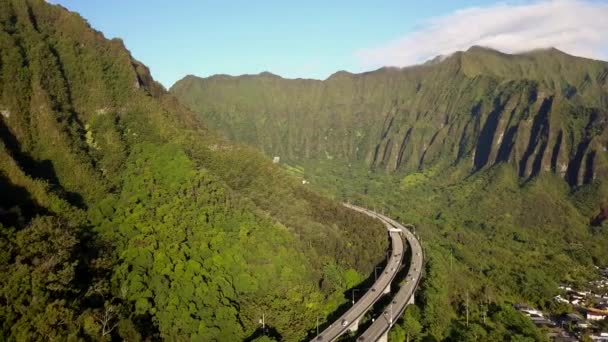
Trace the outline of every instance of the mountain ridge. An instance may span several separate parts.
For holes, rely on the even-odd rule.
[[[436,340],[506,340],[514,337],[514,331],[502,335],[480,315],[494,298],[499,303],[525,302],[557,316],[566,311],[553,301],[560,283],[582,284],[595,276],[597,267],[608,265],[608,230],[602,214],[608,194],[608,63],[571,56],[553,49],[510,55],[479,47],[444,58],[441,62],[404,68],[384,68],[360,74],[341,74],[323,81],[312,82],[250,77],[219,80],[190,78],[171,87],[169,91],[227,139],[255,146],[271,157],[278,157],[283,168],[309,182],[309,186],[340,200],[360,201],[370,207],[384,208],[392,217],[414,224],[425,248],[426,269],[421,292],[421,304],[406,312],[404,322],[397,324],[391,335],[399,341],[420,322],[424,329],[424,337]],[[476,301],[476,323],[466,324],[464,308]],[[487,314],[496,323],[503,314],[515,319],[503,306],[501,315]],[[544,339],[539,335],[524,333],[536,341]]]
[[[193,78],[208,79],[225,77],[230,78],[266,76],[272,76],[280,78],[284,80],[298,80],[325,81],[336,75],[350,75],[354,76],[377,72],[383,70],[400,70],[430,66],[437,64],[455,55],[460,55],[469,52],[482,52],[499,55],[503,57],[533,56],[553,53],[557,55],[562,55],[579,59],[596,62],[607,63],[604,60],[581,56],[571,55],[555,47],[538,48],[514,53],[507,53],[493,48],[477,45],[473,45],[467,49],[457,51],[444,55],[438,55],[423,62],[404,66],[383,66],[373,70],[358,72],[352,72],[345,70],[339,70],[332,73],[324,79],[317,78],[297,77],[293,78],[289,77],[285,77],[270,71],[262,71],[258,73],[233,75],[220,73],[207,76],[198,76],[194,74],[188,74],[175,82],[168,88],[170,89],[177,83],[183,80]]]
[[[179,99],[231,139],[255,145],[270,154],[282,155],[292,159],[332,157],[366,161],[370,166],[381,167],[393,172],[404,168],[409,171],[420,170],[433,159],[442,159],[449,164],[459,164],[471,157],[471,169],[475,170],[501,162],[517,163],[522,179],[547,171],[558,173],[573,187],[607,175],[607,164],[604,152],[607,138],[605,128],[608,109],[608,63],[570,56],[556,49],[541,50],[515,55],[509,55],[485,48],[473,47],[465,52],[458,52],[433,65],[422,65],[400,69],[384,69],[358,74],[339,74],[322,81],[292,80],[279,78],[265,81],[255,77],[220,79],[192,77],[176,83],[170,89]],[[254,127],[254,133],[240,131],[239,124],[230,120],[247,123],[242,127]],[[268,116],[268,121],[257,121],[261,114]],[[305,117],[317,124],[305,122]],[[459,134],[460,139],[449,138]]]

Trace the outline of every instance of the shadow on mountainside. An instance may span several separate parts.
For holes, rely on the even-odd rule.
[[[0,140],[4,143],[7,150],[24,171],[26,173],[33,178],[39,178],[47,181],[53,190],[71,204],[83,210],[86,206],[83,197],[78,193],[66,191],[61,185],[56,173],[53,165],[50,160],[36,160],[21,150],[21,144],[13,134],[3,120],[0,120]]]
[[[10,180],[1,173],[0,174],[0,224],[9,227],[14,227],[21,228],[25,227],[30,220],[35,216],[48,214],[48,211],[44,208],[38,205],[35,200],[32,199],[29,193],[25,188],[14,185]]]

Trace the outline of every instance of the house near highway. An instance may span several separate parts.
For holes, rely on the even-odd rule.
[[[531,307],[524,304],[514,304],[513,307],[517,310],[525,314],[530,317],[544,317],[543,312],[537,309]]]
[[[597,335],[592,335],[588,337],[590,337],[592,341],[604,342],[608,342],[608,333],[604,332],[602,332]]]
[[[591,308],[587,308],[586,316],[587,320],[594,321],[598,321],[606,319],[608,316],[608,311],[600,310]]]

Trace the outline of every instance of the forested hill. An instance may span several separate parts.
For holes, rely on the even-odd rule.
[[[608,198],[608,63],[570,56],[555,49],[540,50],[513,56],[484,48],[474,48],[409,68],[385,68],[361,74],[338,72],[325,80],[287,79],[268,73],[238,76],[186,77],[170,88],[177,98],[229,139],[260,147],[268,156],[279,156],[286,170],[310,182],[310,186],[341,199],[357,199],[416,225],[428,261],[417,306],[410,306],[390,335],[394,341],[413,340],[490,341],[544,339],[525,317],[512,310],[512,303],[527,303],[553,315],[569,313],[572,307],[554,302],[559,283],[584,284],[597,276],[596,266],[608,267],[608,220],[604,220]]]
[[[207,78],[188,76],[176,83],[171,90],[182,102],[201,115],[211,127],[220,129],[228,138],[258,146],[270,155],[277,155],[293,161],[308,159],[339,159],[351,161],[363,161],[368,165],[388,170],[409,172],[456,165],[475,171],[501,163],[512,164],[523,180],[544,172],[550,172],[565,178],[570,185],[580,185],[608,176],[607,154],[608,138],[608,63],[571,56],[555,49],[540,50],[518,55],[510,55],[479,47],[473,47],[468,50],[418,66],[403,68],[385,68],[361,74],[338,72],[324,81],[297,79],[285,79],[269,73],[234,77],[218,75]]]
[[[0,340],[159,340],[237,341],[257,336],[262,313],[272,334],[285,340],[302,340],[318,317],[325,317],[346,301],[343,292],[362,281],[382,258],[387,244],[385,229],[378,223],[310,191],[255,150],[221,140],[209,132],[190,111],[185,109],[151,77],[147,68],[133,58],[119,39],[107,40],[78,15],[41,0],[0,0],[0,275]]]

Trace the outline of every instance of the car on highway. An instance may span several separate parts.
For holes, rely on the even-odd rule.
[[[341,323],[342,327],[346,327],[348,325],[348,321],[344,319],[341,321]]]

